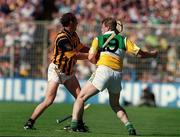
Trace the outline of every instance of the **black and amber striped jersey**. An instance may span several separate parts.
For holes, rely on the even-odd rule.
[[[74,65],[76,64],[77,60],[73,57],[76,53],[78,51],[84,47],[85,46],[81,43],[79,38],[76,32],[72,33],[64,29],[58,33],[55,39],[54,43],[53,47],[54,46],[52,57],[52,59],[51,59],[54,64],[56,64],[61,71],[61,72],[66,74],[67,75],[71,75],[73,72]]]

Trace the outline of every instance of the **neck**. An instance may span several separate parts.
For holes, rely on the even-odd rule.
[[[71,34],[75,33],[73,32],[75,31],[70,30],[72,29],[68,27],[64,27],[65,30],[67,31]]]

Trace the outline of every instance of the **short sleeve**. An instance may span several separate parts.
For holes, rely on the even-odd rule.
[[[72,49],[71,45],[70,44],[68,39],[66,38],[59,38],[56,43],[59,48],[63,51],[68,51]]]
[[[140,49],[136,44],[132,42],[128,39],[126,39],[126,48],[127,52],[134,54],[132,55],[137,55]]]
[[[97,37],[93,39],[90,50],[89,49],[89,53],[97,53],[98,49],[98,38]]]

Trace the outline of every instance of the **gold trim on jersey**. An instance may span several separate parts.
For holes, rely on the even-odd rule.
[[[104,65],[109,67],[115,70],[121,71],[123,67],[123,60],[119,58],[111,56],[111,55],[106,54],[102,54],[100,57],[100,58],[97,63],[98,67],[100,65]]]

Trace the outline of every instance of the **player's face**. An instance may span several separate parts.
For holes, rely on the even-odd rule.
[[[77,20],[71,23],[71,31],[75,32],[77,28],[78,23]]]
[[[106,27],[104,23],[103,22],[101,29],[102,34],[103,34],[109,30],[109,27]]]

